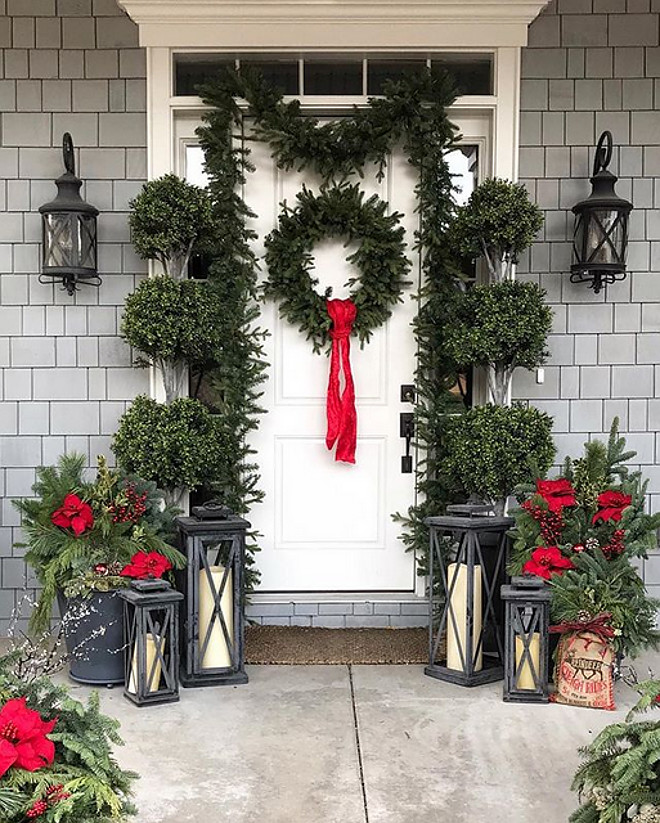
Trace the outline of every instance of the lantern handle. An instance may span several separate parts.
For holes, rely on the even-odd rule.
[[[613,140],[611,132],[605,129],[602,133],[598,141],[594,158],[593,172],[592,177],[596,176],[598,172],[607,168],[611,160],[613,148]]]
[[[75,176],[75,158],[73,141],[70,132],[65,132],[63,136],[63,158],[66,171]]]

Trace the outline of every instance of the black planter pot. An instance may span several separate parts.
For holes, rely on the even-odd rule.
[[[58,604],[64,619],[66,646],[70,661],[70,678],[77,682],[90,685],[118,685],[124,683],[124,669],[123,602],[116,590],[109,592],[93,592],[89,598],[66,598],[62,592],[58,592]]]

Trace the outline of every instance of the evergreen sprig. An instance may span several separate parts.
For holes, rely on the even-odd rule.
[[[121,769],[114,756],[114,748],[123,742],[118,732],[120,722],[101,713],[98,693],[92,692],[86,705],[72,698],[66,689],[43,677],[25,683],[12,672],[11,656],[0,657],[0,705],[13,698],[25,697],[29,708],[36,710],[46,720],[58,718],[54,730],[48,735],[55,745],[55,760],[53,765],[31,772],[13,767],[3,776],[0,791],[0,819],[5,823],[25,823],[27,811],[36,801],[43,800],[49,788],[62,785],[61,791],[71,795],[51,805],[38,819],[44,823],[87,823],[92,820],[102,823],[120,823],[137,813],[131,801],[132,786],[138,774]]]
[[[387,204],[376,195],[366,198],[358,185],[343,184],[322,189],[317,195],[305,187],[297,194],[297,204],[294,208],[284,207],[278,226],[265,240],[268,275],[264,285],[264,295],[278,302],[281,315],[304,334],[317,353],[328,345],[331,322],[324,302],[333,295],[330,287],[322,294],[317,291],[318,279],[312,273],[312,248],[325,237],[342,236],[349,243],[356,241],[360,246],[346,259],[357,267],[359,275],[351,277],[346,284],[351,290],[350,297],[358,308],[353,330],[361,344],[368,342],[374,329],[383,324],[391,315],[393,305],[402,301],[401,292],[408,282],[404,279],[411,265],[405,253],[404,230],[399,222],[402,215],[397,213],[387,214]]]
[[[650,680],[634,686],[641,696],[637,705],[629,714],[626,721],[609,725],[601,731],[590,745],[579,749],[583,760],[574,778],[572,788],[580,793],[581,806],[570,816],[570,823],[621,823],[624,819],[635,823],[645,823],[656,820],[660,809],[660,720],[638,720],[637,715],[653,705],[657,708],[660,694],[660,681]]]

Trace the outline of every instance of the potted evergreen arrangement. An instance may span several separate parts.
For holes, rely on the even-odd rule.
[[[107,684],[123,682],[123,629],[121,600],[115,592],[127,584],[136,556],[148,564],[154,577],[170,569],[183,567],[185,559],[171,544],[173,511],[162,506],[163,497],[154,484],[124,472],[110,470],[104,458],[99,457],[97,474],[93,483],[84,479],[85,457],[77,454],[61,456],[57,467],[40,467],[33,489],[36,497],[17,501],[27,542],[26,561],[34,568],[41,587],[36,607],[31,618],[31,630],[38,634],[49,630],[53,605],[58,599],[70,656],[70,674],[73,679],[85,683]]]
[[[657,646],[660,636],[654,627],[659,603],[648,596],[634,561],[644,557],[657,545],[656,532],[660,524],[660,514],[650,515],[645,512],[647,483],[638,471],[630,471],[625,464],[636,455],[626,449],[625,439],[618,434],[618,420],[614,419],[607,444],[597,440],[586,443],[584,456],[576,460],[568,458],[560,475],[552,479],[537,478],[536,482],[517,489],[520,506],[514,513],[515,521],[510,568],[512,574],[534,574],[547,580],[552,592],[551,620],[559,626],[572,627],[591,624],[596,618],[605,623],[612,647],[619,656],[635,656],[643,649]]]
[[[120,768],[112,750],[123,743],[118,733],[119,722],[100,713],[98,694],[92,692],[86,704],[72,698],[65,688],[54,684],[49,677],[39,674],[26,678],[25,671],[35,672],[34,665],[25,666],[19,650],[0,658],[0,819],[5,823],[25,823],[34,819],[46,823],[87,823],[92,820],[102,823],[122,823],[137,813],[131,801],[132,785],[138,775]]]
[[[555,679],[557,702],[611,709],[614,705],[612,680],[624,655],[635,656],[644,648],[657,647],[660,636],[655,627],[658,602],[649,597],[634,562],[655,547],[660,516],[645,514],[646,483],[639,472],[630,472],[625,463],[635,455],[626,449],[615,418],[607,445],[599,441],[586,443],[584,456],[577,460],[567,459],[562,473],[554,479],[537,478],[535,483],[517,490],[521,506],[514,514],[516,522],[510,572],[538,575],[547,581],[551,591],[551,631],[560,638],[556,654]],[[601,675],[593,682],[588,681],[598,664]]]
[[[551,329],[552,313],[544,301],[545,294],[536,284],[513,281],[513,267],[520,253],[530,246],[543,221],[542,214],[522,186],[494,178],[477,187],[465,205],[459,208],[449,231],[453,250],[458,257],[484,258],[490,279],[487,284],[469,286],[454,296],[451,324],[444,331],[443,350],[446,361],[455,363],[458,371],[476,367],[486,368],[490,402],[447,420],[444,429],[443,457],[439,462],[439,475],[445,484],[462,490],[465,495],[490,504],[499,515],[504,513],[507,499],[517,484],[532,478],[534,461],[547,472],[554,456],[551,418],[533,407],[508,403],[511,379],[516,368],[534,369],[543,364],[547,356],[546,339]]]
[[[657,711],[660,707],[660,681],[653,679],[634,685],[641,698],[624,721],[606,726],[589,745],[580,750],[583,760],[575,776],[572,788],[580,793],[581,806],[570,816],[570,823],[660,823],[660,719],[640,719],[639,715],[650,709]]]

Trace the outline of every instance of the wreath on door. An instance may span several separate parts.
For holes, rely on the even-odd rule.
[[[317,353],[331,342],[331,358],[327,397],[327,425],[326,444],[329,450],[336,446],[335,460],[354,464],[357,432],[357,418],[354,387],[350,363],[350,335],[356,335],[362,345],[368,341],[373,331],[391,316],[393,306],[401,300],[410,263],[405,253],[404,231],[398,213],[387,214],[387,204],[375,194],[366,200],[358,185],[345,184],[324,189],[317,195],[305,187],[297,195],[297,206],[291,209],[284,207],[278,226],[266,239],[266,264],[269,272],[264,285],[264,294],[279,303],[280,315],[306,335]],[[357,240],[360,247],[347,258],[360,273],[346,282],[351,294],[348,299],[332,299],[331,287],[320,295],[318,278],[312,275],[312,251],[315,244],[325,237],[346,237],[348,243]],[[339,383],[343,371],[343,392]]]

